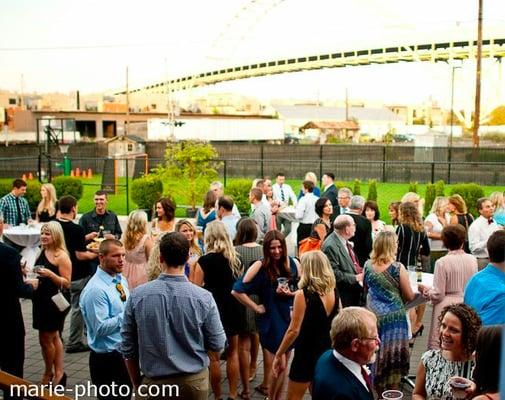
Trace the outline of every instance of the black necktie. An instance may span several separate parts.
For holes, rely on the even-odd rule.
[[[20,208],[19,197],[15,197],[17,212],[17,218],[16,225],[20,225],[22,221],[21,209]]]
[[[282,186],[280,186],[281,196],[281,201],[283,202],[285,201],[285,197],[284,192]]]

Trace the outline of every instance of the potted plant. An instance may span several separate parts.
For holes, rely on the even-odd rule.
[[[217,170],[221,164],[217,159],[218,155],[217,151],[210,143],[198,140],[177,141],[171,141],[167,143],[164,157],[165,161],[163,165],[158,166],[155,170],[156,175],[166,182],[166,188],[169,193],[173,194],[177,194],[184,198],[188,205],[187,212],[187,217],[194,217],[196,213],[196,206],[198,201],[199,203],[208,189],[210,183],[218,178]],[[176,181],[180,183],[177,185],[170,185]]]

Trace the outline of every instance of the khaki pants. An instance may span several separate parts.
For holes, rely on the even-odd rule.
[[[209,387],[208,369],[206,368],[199,372],[194,374],[181,374],[159,378],[153,378],[143,377],[142,385],[136,393],[136,398],[145,400],[164,399],[204,400],[207,400]]]

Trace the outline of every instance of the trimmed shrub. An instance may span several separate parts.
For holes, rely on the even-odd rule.
[[[408,192],[411,192],[418,193],[418,182],[416,181],[411,181],[409,185]]]
[[[339,189],[346,187],[350,188],[350,185],[349,185],[342,181],[334,181],[334,184],[337,190],[337,193]]]
[[[78,200],[82,198],[83,192],[83,185],[81,180],[77,178],[65,176],[59,176],[55,178],[51,182],[55,187],[58,199],[63,196],[70,195]]]
[[[435,190],[435,196],[438,197],[438,196],[443,197],[445,196],[445,182],[442,180],[438,180],[440,181],[435,182],[434,186]]]
[[[241,214],[248,214],[250,209],[249,194],[251,187],[251,181],[247,179],[237,179],[232,181],[226,186],[225,190],[226,194],[232,197],[237,207]]]
[[[368,193],[367,200],[370,201],[377,201],[377,182],[375,179],[371,179],[368,183]]]
[[[473,183],[468,184],[459,184],[452,186],[450,194],[458,194],[462,196],[467,206],[468,210],[472,215],[477,216],[479,215],[476,204],[478,199],[486,196],[483,189],[480,185]]]
[[[155,203],[162,197],[163,191],[163,185],[162,180],[155,176],[149,174],[137,179],[132,181],[131,190],[131,196],[132,200],[136,203],[138,208],[146,210],[152,210]]]
[[[428,214],[433,204],[434,200],[436,196],[436,184],[431,184],[431,183],[426,185],[425,199],[425,203],[424,208],[426,214]]]
[[[0,182],[0,197],[2,197],[11,192],[12,188],[12,182]]]
[[[353,191],[353,195],[361,195],[361,181],[359,179],[355,179],[352,191]]]

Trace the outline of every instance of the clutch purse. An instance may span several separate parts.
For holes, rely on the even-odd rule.
[[[51,299],[60,312],[63,312],[67,310],[70,306],[70,304],[61,292],[59,289],[58,293],[52,296]]]

